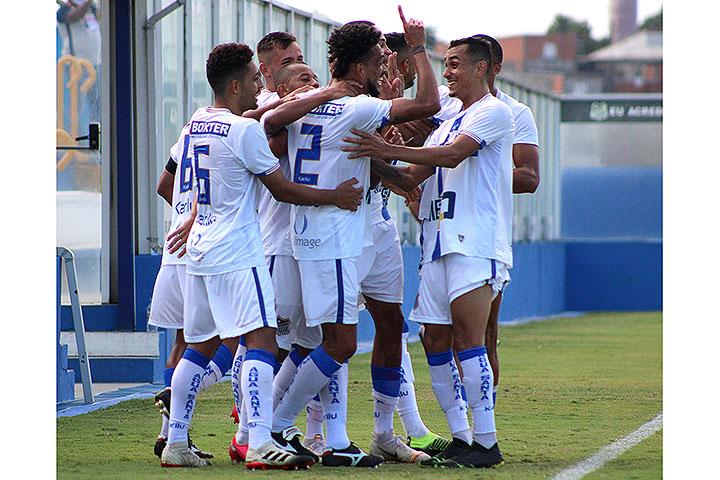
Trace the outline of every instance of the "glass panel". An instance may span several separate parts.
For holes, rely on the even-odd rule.
[[[193,0],[192,5],[192,78],[193,85],[192,92],[193,97],[192,100],[193,110],[209,105],[212,101],[212,92],[207,80],[205,67],[207,58],[209,53],[212,48],[212,38],[211,34],[212,24],[212,8],[210,0]],[[179,128],[175,135],[179,134]]]
[[[158,102],[161,106],[157,113],[157,138],[160,143],[159,151],[156,157],[156,172],[161,173],[169,156],[169,150],[177,140],[180,131],[186,120],[184,109],[185,94],[183,90],[184,66],[184,48],[183,9],[180,8],[163,19],[161,25],[161,41],[156,47],[156,54],[161,54],[162,69]],[[164,239],[170,228],[172,216],[172,208],[164,202],[160,202],[163,206],[163,224],[157,226],[158,230],[157,234],[160,251]],[[159,177],[154,180],[155,185]]]
[[[296,36],[298,43],[305,54],[309,47],[308,40],[308,25],[309,19],[300,15],[296,14],[295,17],[294,28],[292,33]]]
[[[247,0],[246,5],[245,34],[244,43],[254,50],[258,42],[265,34],[264,28],[265,22],[265,4],[254,0]]]
[[[79,295],[82,303],[101,303],[102,271],[101,267],[102,247],[102,173],[101,156],[98,150],[58,150],[56,159],[57,244],[75,252]],[[83,7],[64,3],[57,11],[57,47],[56,51],[57,71],[57,146],[88,146],[87,140],[75,141],[76,137],[88,135],[90,122],[100,122],[102,117],[101,86],[101,52],[102,36],[99,22],[100,12],[93,3],[80,19],[73,21],[67,19],[68,14]],[[63,272],[62,283],[62,303],[69,304],[66,281]]]
[[[312,57],[311,66],[317,75],[321,85],[324,85],[328,83],[330,77],[328,69],[327,56],[327,45],[326,40],[328,39],[330,32],[327,25],[314,20],[312,30],[313,34],[312,51]]]
[[[237,41],[237,14],[238,4],[237,0],[219,0],[218,9],[219,7],[219,15],[218,44]]]
[[[273,7],[271,31],[288,31],[290,28],[290,12],[284,10],[277,7]]]

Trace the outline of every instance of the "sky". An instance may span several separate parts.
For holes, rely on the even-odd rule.
[[[446,41],[482,32],[497,37],[503,37],[521,34],[540,34],[545,33],[556,14],[560,13],[579,20],[587,20],[591,26],[594,39],[609,35],[609,0],[505,0],[501,2],[485,2],[478,0],[431,1],[427,0],[404,0],[400,2],[390,0],[280,0],[281,2],[309,12],[316,11],[339,22],[364,19],[373,21],[384,31],[402,31],[397,11],[397,3],[401,3],[407,18],[413,17],[437,28],[438,37]],[[662,6],[662,0],[638,0],[638,22],[659,11]]]

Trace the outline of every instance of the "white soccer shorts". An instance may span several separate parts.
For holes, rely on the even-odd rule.
[[[299,260],[298,265],[301,277],[303,304],[307,327],[314,327],[325,323],[358,324],[358,298],[359,293],[358,262],[360,257],[349,258],[322,260]]]
[[[310,327],[306,325],[302,299],[301,279],[297,261],[292,256],[274,255],[266,257],[275,293],[275,305],[278,325],[276,335],[278,347],[285,350],[290,350],[292,345],[296,344],[309,349],[314,349],[322,343],[322,331],[320,326]]]
[[[184,293],[185,279],[185,264],[169,264],[167,265],[162,265],[157,275],[153,291],[148,324],[157,327],[171,329],[183,329],[183,323]]]
[[[184,319],[184,335],[187,343],[200,343],[218,335],[222,339],[236,337],[263,327],[277,328],[274,293],[268,268],[262,266],[213,275],[186,275]]]
[[[415,305],[410,315],[409,319],[418,323],[439,324],[448,325],[452,324],[451,318],[450,305],[459,296],[488,284],[492,285],[495,297],[503,285],[502,281],[506,276],[507,265],[500,261],[478,257],[471,257],[456,253],[451,253],[422,265],[421,276],[419,290]]]
[[[370,267],[368,274],[360,279],[360,289],[363,295],[378,301],[403,304],[403,289],[404,277],[402,251],[396,226],[394,221],[390,220],[372,224],[373,240],[373,248],[365,247],[357,270],[363,270],[369,263]]]

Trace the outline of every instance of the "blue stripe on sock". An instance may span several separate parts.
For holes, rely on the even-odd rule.
[[[282,364],[275,359],[275,362],[273,368],[274,376],[275,374],[276,376],[280,369]]]
[[[298,350],[294,349],[290,352],[289,356],[291,360],[295,365],[296,367],[300,367],[299,366],[302,361],[304,357],[302,356]]]
[[[342,270],[342,264],[341,259],[336,259],[336,273],[338,293],[337,315],[336,319],[336,323],[343,323],[344,315],[344,290]]]
[[[467,402],[467,396],[465,386],[463,383],[460,388],[461,392],[461,397],[463,401]]]
[[[483,355],[487,354],[486,346],[482,345],[480,346],[472,347],[468,349],[458,352],[458,357],[461,362],[469,359],[475,357],[479,357]]]
[[[402,333],[409,333],[409,325],[406,320],[403,320],[403,326]]]
[[[246,343],[244,335],[240,337],[239,341],[239,345],[246,347]]]
[[[166,368],[163,372],[163,375],[165,387],[170,387],[171,385],[172,376],[175,369],[174,367],[170,368]]]
[[[245,356],[244,361],[253,360],[257,360],[266,363],[274,368],[277,362],[274,355],[267,350],[257,349],[251,349],[253,350],[248,350]]]
[[[323,374],[329,378],[341,368],[341,364],[337,362],[327,354],[322,345],[311,352],[309,356]]]
[[[452,350],[449,350],[445,352],[426,354],[428,364],[431,366],[437,366],[446,364],[452,361],[453,357]]]
[[[398,397],[402,376],[401,367],[380,367],[371,365],[371,375],[373,387],[374,390],[384,395],[392,397]]]
[[[218,348],[212,360],[216,364],[223,375],[229,371],[232,365],[233,358],[234,356],[230,349],[224,344],[221,344]]]
[[[187,347],[183,355],[183,358],[199,366],[204,370],[210,362],[210,359],[189,347]]]
[[[263,296],[256,267],[252,267],[252,271],[256,288],[263,325],[264,327],[268,326]]]

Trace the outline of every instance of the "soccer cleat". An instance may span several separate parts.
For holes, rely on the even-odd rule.
[[[233,436],[228,451],[232,463],[236,463],[245,462],[247,456],[248,448],[248,444],[238,444],[234,435]]]
[[[159,458],[161,458],[162,454],[163,451],[167,443],[167,438],[161,435],[160,434],[156,440],[154,447],[154,454]]]
[[[489,449],[474,441],[469,449],[450,459],[445,460],[439,463],[438,467],[443,468],[488,468],[503,462],[503,456],[497,443],[496,443]]]
[[[403,443],[401,437],[392,435],[387,441],[379,440],[374,432],[370,448],[370,454],[381,457],[386,461],[405,463],[416,463],[420,461],[431,459],[429,454],[413,449]]]
[[[154,398],[155,402],[155,406],[159,408],[162,414],[169,418],[170,414],[171,388],[167,387],[156,394]]]
[[[164,449],[161,456],[161,467],[204,467],[211,464],[205,459],[199,457],[194,453],[185,445],[177,446],[173,446],[167,445]]]
[[[377,468],[384,460],[382,457],[374,455],[368,455],[351,442],[347,448],[343,449],[326,449],[322,457],[322,462],[323,466],[334,467],[354,467]]]
[[[237,406],[233,406],[233,409],[230,415],[231,419],[232,417],[235,424],[239,424],[239,416],[237,408]]]
[[[199,457],[201,458],[210,459],[215,457],[212,453],[203,451],[196,446],[189,435],[188,436],[188,448]]]
[[[319,457],[314,453],[303,445],[301,440],[303,436],[302,432],[295,426],[291,426],[280,432],[272,432],[272,437],[279,446],[299,455],[312,458],[314,463],[319,462]]]
[[[303,441],[303,446],[310,450],[311,452],[315,453],[318,457],[322,456],[326,446],[326,442],[322,434],[317,434],[312,438],[308,438],[306,437]]]
[[[437,455],[450,446],[450,441],[434,433],[430,432],[422,437],[408,437],[407,445],[413,449],[416,450],[427,453],[430,457]]]
[[[269,441],[257,449],[248,449],[246,457],[246,468],[250,470],[264,470],[275,469],[290,470],[307,469],[315,462],[310,456],[298,455],[282,448],[273,441]]]
[[[457,438],[453,438],[450,444],[446,449],[429,459],[420,461],[420,466],[424,467],[441,468],[452,468],[452,466],[442,463],[447,460],[451,459],[460,454],[471,449],[471,445]]]

